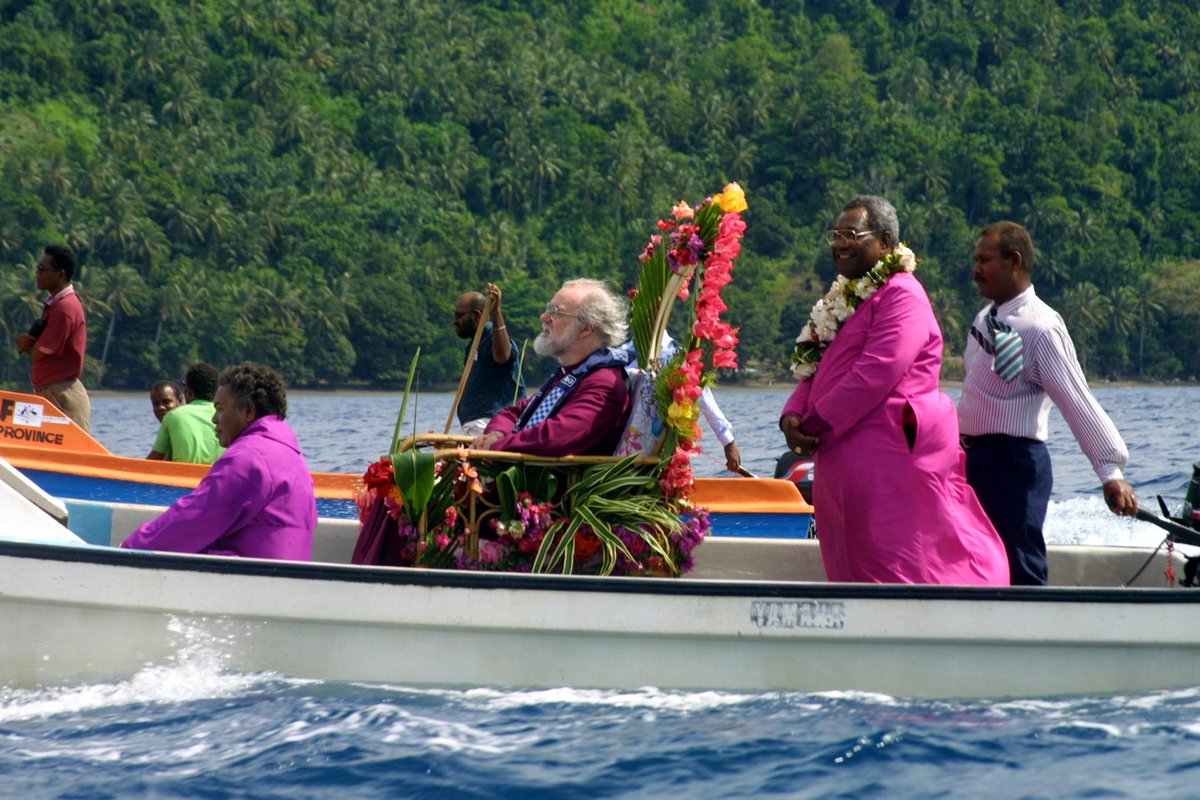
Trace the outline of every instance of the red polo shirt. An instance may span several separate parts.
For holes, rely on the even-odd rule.
[[[36,341],[35,348],[45,356],[32,362],[32,381],[36,388],[80,377],[83,368],[87,337],[85,316],[81,303],[71,284],[45,303],[43,317],[47,322],[45,329]]]

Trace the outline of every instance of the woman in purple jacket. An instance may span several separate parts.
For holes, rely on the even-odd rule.
[[[195,490],[181,498],[156,520],[142,525],[122,544],[124,548],[310,561],[317,516],[312,477],[295,436],[286,422],[286,393],[281,376],[270,368],[250,361],[224,370],[214,399],[216,432],[221,445],[227,448]]]

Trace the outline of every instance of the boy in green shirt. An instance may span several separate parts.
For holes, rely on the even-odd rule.
[[[148,459],[207,464],[213,464],[224,450],[218,442],[213,421],[215,412],[213,401],[220,373],[212,365],[201,363],[191,367],[185,377],[184,388],[185,404],[171,410],[164,416]]]

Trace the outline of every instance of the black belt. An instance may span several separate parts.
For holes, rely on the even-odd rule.
[[[1017,437],[1004,434],[988,434],[986,435],[960,435],[960,442],[964,449],[968,449],[975,446],[979,446],[991,443],[997,443],[1006,441],[1015,442],[1040,443],[1040,440],[1033,439],[1025,437]]]

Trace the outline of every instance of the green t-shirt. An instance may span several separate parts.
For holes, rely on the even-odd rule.
[[[152,449],[177,462],[213,464],[225,450],[218,443],[213,420],[215,409],[211,401],[198,399],[171,410],[164,416]]]

